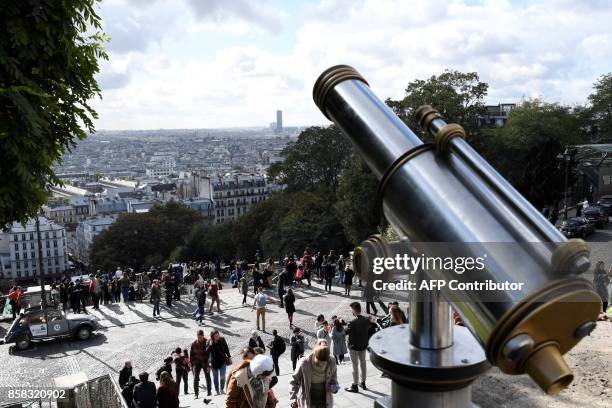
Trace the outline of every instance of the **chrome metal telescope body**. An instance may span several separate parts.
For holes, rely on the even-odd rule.
[[[598,315],[600,302],[590,283],[577,276],[589,268],[588,247],[580,240],[568,240],[477,153],[464,139],[465,132],[460,126],[446,123],[432,107],[422,107],[417,114],[421,125],[436,138],[436,144],[425,144],[374,94],[359,73],[349,66],[335,66],[322,73],[314,87],[313,94],[316,104],[325,115],[343,130],[380,182],[379,192],[385,216],[397,233],[415,243],[447,243],[435,247],[439,255],[453,255],[453,244],[467,244],[464,250],[475,257],[485,252],[490,255],[483,270],[469,274],[469,280],[500,282],[508,280],[525,283],[522,290],[503,292],[494,300],[481,298],[474,292],[451,292],[443,288],[443,293],[484,348],[489,361],[508,373],[514,374],[526,372],[548,393],[556,393],[568,385],[574,377],[561,356],[576,344]],[[433,279],[449,279],[449,271],[436,270],[428,272]],[[367,250],[356,248],[356,254],[363,258],[373,257]],[[512,254],[503,250],[503,245],[513,245]],[[455,278],[468,279],[468,273]]]

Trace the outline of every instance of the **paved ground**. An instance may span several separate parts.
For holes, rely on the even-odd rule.
[[[10,353],[8,344],[0,346],[1,361],[6,368],[0,371],[0,385],[8,387],[51,384],[54,377],[83,373],[88,379],[108,373],[116,376],[124,361],[132,360],[136,373],[145,370],[153,373],[161,365],[161,361],[176,347],[189,346],[199,325],[187,316],[194,308],[190,299],[185,299],[172,309],[162,308],[161,319],[153,319],[151,305],[147,303],[121,304],[103,307],[94,314],[105,328],[87,342],[69,341],[51,341],[24,352]],[[610,380],[612,376],[612,323],[605,322],[599,325],[593,335],[585,340],[569,354],[569,361],[576,371],[576,380],[571,389],[556,397],[545,397],[526,377],[507,377],[494,368],[474,384],[474,400],[483,407],[497,407],[512,406],[537,407],[608,406],[611,401]],[[255,313],[240,305],[241,298],[236,289],[223,289],[222,294],[222,313],[206,317],[204,331],[217,328],[227,340],[233,355],[237,353],[246,343],[254,324]],[[302,328],[311,345],[314,341],[313,327],[316,315],[323,312],[327,318],[334,314],[349,318],[348,304],[359,297],[359,291],[350,298],[341,296],[339,287],[333,294],[325,294],[319,285],[297,292],[295,324]],[[390,381],[380,377],[380,373],[368,362],[368,384],[371,390],[358,394],[350,394],[342,390],[337,395],[335,401],[337,407],[372,407],[375,399],[390,392]],[[593,260],[603,259],[609,266],[612,261],[612,231],[610,227],[591,236]],[[280,402],[279,407],[288,407],[288,383],[291,364],[288,351],[281,358],[281,376],[275,389]],[[269,309],[266,326],[269,332],[275,328],[288,340],[289,329],[285,311],[272,304]],[[351,383],[350,362],[339,366],[339,380],[343,388]],[[201,400],[194,401],[189,395],[181,398],[181,407],[202,406]],[[214,397],[210,406],[222,406],[222,396]],[[0,324],[0,337],[4,335],[6,324]],[[264,342],[269,343],[271,336],[263,333]]]

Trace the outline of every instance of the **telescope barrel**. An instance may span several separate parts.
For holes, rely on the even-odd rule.
[[[571,374],[561,356],[578,343],[600,311],[600,302],[590,283],[576,275],[589,268],[588,248],[582,240],[568,240],[462,139],[466,134],[459,125],[447,124],[432,107],[420,107],[417,116],[423,127],[435,137],[435,144],[424,144],[370,89],[366,81],[351,67],[340,65],[328,69],[317,79],[313,91],[314,100],[324,114],[344,131],[380,182],[379,191],[385,217],[401,237],[405,236],[418,248],[438,254],[453,254],[457,245],[464,245],[464,255],[475,257],[489,253],[484,270],[471,272],[469,277],[481,282],[522,282],[523,286],[520,290],[504,291],[493,301],[474,291],[450,291],[447,286],[442,292],[486,351],[488,360],[510,374],[528,373],[547,393],[557,393],[571,382]],[[368,260],[394,251],[385,247],[384,239],[366,242],[354,251],[363,270],[367,269]],[[454,271],[436,269],[426,271],[431,279],[469,279],[464,275],[455,275]],[[422,245],[418,243],[441,243],[437,246]]]

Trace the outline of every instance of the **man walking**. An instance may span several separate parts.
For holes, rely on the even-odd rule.
[[[205,375],[207,390],[207,395],[211,397],[211,380],[207,349],[207,342],[203,330],[198,330],[196,340],[192,343],[190,353],[190,363],[193,371],[194,379],[194,389],[195,399],[199,398],[199,381],[200,371],[203,370]]]
[[[359,392],[358,387],[358,383],[362,389],[366,390],[366,349],[368,345],[369,338],[368,334],[369,322],[367,318],[361,315],[361,306],[359,302],[353,302],[350,305],[354,319],[349,323],[345,332],[349,335],[348,344],[349,352],[352,365],[353,384],[349,387],[344,389],[349,392]],[[359,383],[359,371],[361,371],[361,382]]]
[[[262,320],[262,331],[265,332],[265,317],[267,301],[267,296],[263,292],[263,288],[259,286],[258,292],[255,296],[253,305],[252,310],[257,309],[256,320],[257,330],[260,330],[260,315]]]
[[[284,269],[279,273],[278,277],[277,288],[277,294],[280,300],[279,308],[284,308],[283,298],[285,293],[285,286],[287,273],[286,269]]]
[[[97,277],[97,273],[94,277],[94,275],[90,275],[90,277],[89,288],[88,288],[92,298],[93,308],[95,310],[99,309],[99,305],[101,289],[100,283]]]

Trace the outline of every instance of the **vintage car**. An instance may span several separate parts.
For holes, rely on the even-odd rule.
[[[80,340],[86,340],[90,338],[93,331],[97,330],[98,326],[94,317],[87,315],[66,315],[62,310],[49,307],[45,311],[40,307],[25,310],[19,317],[17,317],[13,322],[5,336],[3,342],[6,344],[14,343],[19,350],[24,350],[30,347],[32,341],[39,341],[56,338],[66,338],[73,337]]]

